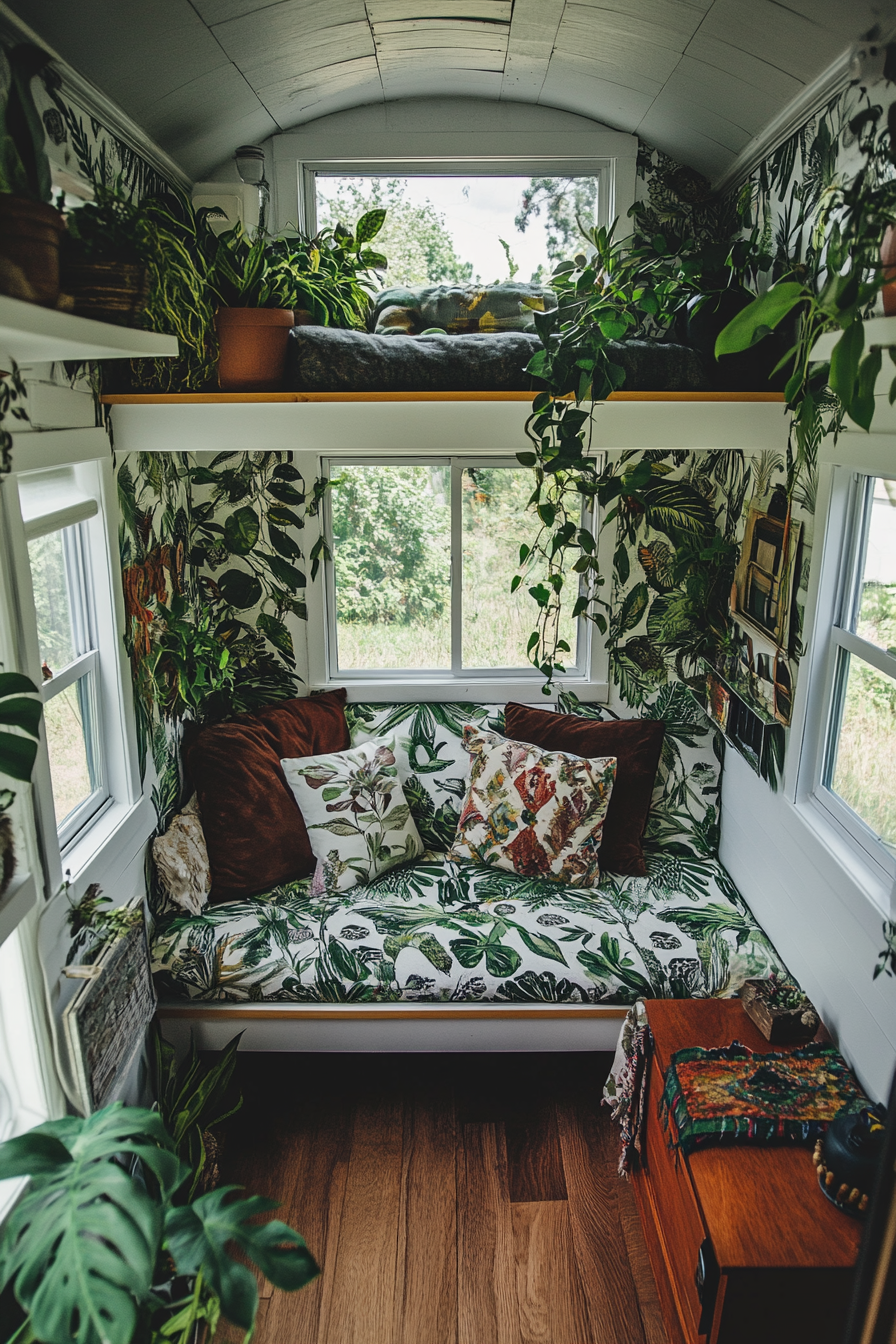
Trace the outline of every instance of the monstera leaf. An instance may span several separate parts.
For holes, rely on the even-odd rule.
[[[259,1225],[249,1223],[248,1219],[277,1207],[276,1202],[259,1196],[235,1198],[238,1187],[225,1186],[202,1196],[190,1205],[169,1209],[165,1222],[165,1243],[180,1274],[202,1275],[219,1297],[224,1315],[234,1324],[245,1330],[251,1329],[255,1319],[258,1297],[255,1276],[248,1267],[232,1259],[226,1249],[228,1242],[233,1241],[250,1258],[273,1285],[286,1291],[296,1291],[317,1276],[319,1269],[300,1235],[278,1220]]]
[[[158,1201],[133,1181],[125,1168],[111,1159],[119,1155],[137,1155],[167,1196],[183,1181],[188,1171],[171,1150],[172,1143],[157,1113],[116,1104],[85,1119],[69,1118],[49,1123],[0,1145],[0,1179],[29,1175],[32,1184],[9,1218],[0,1255],[0,1290],[12,1281],[17,1299],[29,1314],[33,1336],[47,1344],[130,1344],[136,1323],[138,1307],[149,1295],[162,1235],[162,1213]]]
[[[37,687],[25,676],[15,673],[0,673],[0,724],[18,728],[28,737],[0,730],[0,774],[6,774],[17,780],[25,782],[30,780],[36,755],[42,706],[40,700],[24,697],[37,695]]]

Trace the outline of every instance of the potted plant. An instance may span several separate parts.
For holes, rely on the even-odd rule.
[[[0,290],[13,297],[55,308],[59,297],[59,246],[66,225],[60,213],[51,206],[52,188],[50,165],[45,149],[44,128],[31,91],[31,80],[49,61],[49,55],[34,45],[21,44],[9,50],[0,49]]]
[[[0,672],[0,725],[17,728],[22,733],[13,733],[0,728],[0,774],[24,782],[30,781],[36,754],[42,708],[41,701],[35,697],[38,690],[29,679],[21,674]],[[15,869],[15,860],[13,829],[8,811],[15,797],[14,791],[0,787],[0,897],[4,894],[12,879]]]
[[[362,217],[353,235],[343,229],[323,233],[310,240],[299,234],[271,239],[260,236],[252,242],[241,229],[220,235],[212,283],[220,304],[215,318],[220,348],[218,375],[221,388],[226,391],[272,391],[282,386],[289,330],[296,324],[363,326],[371,291],[363,273],[386,265],[386,258],[366,247],[383,225],[385,210],[373,210]]]
[[[745,982],[740,995],[745,1011],[766,1039],[772,1044],[793,1044],[809,1042],[816,1035],[819,1025],[819,1017],[808,997],[792,982],[773,973],[766,979],[750,979]]]
[[[177,1156],[177,1146],[158,1113],[116,1103],[81,1119],[71,1116],[42,1125],[0,1145],[0,1179],[29,1177],[30,1185],[5,1223],[0,1244],[0,1292],[10,1286],[22,1318],[9,1337],[10,1344],[70,1344],[75,1338],[82,1344],[191,1344],[202,1322],[211,1338],[221,1317],[248,1333],[253,1330],[258,1300],[256,1276],[242,1259],[249,1259],[273,1285],[288,1292],[301,1288],[320,1272],[300,1235],[284,1223],[249,1221],[277,1206],[270,1199],[240,1196],[236,1187],[221,1187],[191,1199],[184,1191],[192,1169]],[[231,1243],[241,1252],[241,1262],[230,1254]]]
[[[152,243],[147,214],[140,205],[127,199],[114,189],[98,187],[94,200],[72,211],[68,217],[68,229],[62,251],[62,284],[64,292],[73,297],[75,314],[124,326],[134,326],[146,305],[149,293],[148,264]]]

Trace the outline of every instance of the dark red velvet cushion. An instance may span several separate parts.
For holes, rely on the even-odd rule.
[[[642,876],[646,874],[642,839],[648,816],[665,730],[664,722],[640,719],[601,722],[508,702],[505,713],[505,737],[534,745],[548,751],[560,751],[588,758],[617,757],[617,772],[605,821],[600,853],[600,868],[623,875]]]
[[[197,793],[212,875],[211,903],[220,902],[258,893],[279,883],[312,874],[315,863],[305,825],[281,767],[281,759],[339,752],[349,748],[350,736],[344,712],[346,690],[340,689],[305,698],[285,701],[201,730],[184,748],[186,770]]]

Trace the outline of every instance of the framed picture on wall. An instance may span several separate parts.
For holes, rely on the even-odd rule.
[[[789,643],[794,581],[797,570],[795,562],[800,542],[801,524],[788,516],[780,517],[751,507],[748,513],[740,560],[736,570],[731,613],[743,624],[751,627],[778,649],[787,649]]]

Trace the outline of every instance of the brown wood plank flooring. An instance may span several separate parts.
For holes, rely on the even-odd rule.
[[[630,1190],[616,1175],[616,1129],[599,1101],[609,1057],[585,1054],[529,1055],[271,1055],[241,1055],[238,1066],[245,1107],[227,1126],[221,1178],[281,1201],[280,1216],[301,1231],[324,1271],[314,1285],[290,1295],[265,1285],[253,1344],[666,1344],[656,1291]]]

